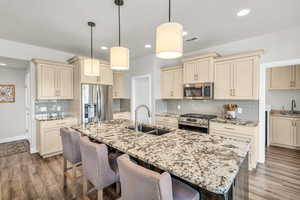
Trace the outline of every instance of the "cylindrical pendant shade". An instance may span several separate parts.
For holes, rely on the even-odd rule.
[[[164,23],[157,27],[156,34],[156,53],[157,57],[165,59],[169,59],[178,58],[182,56],[183,48],[183,35],[182,37],[183,28],[181,24],[175,23],[169,22],[171,23]]]
[[[118,47],[112,47],[110,50],[110,61],[111,69],[114,70],[128,70],[129,68],[129,49],[124,47],[116,46]]]
[[[88,59],[84,59],[84,74],[87,76],[99,76],[100,72],[100,64],[99,60],[95,59],[91,59],[92,58]]]

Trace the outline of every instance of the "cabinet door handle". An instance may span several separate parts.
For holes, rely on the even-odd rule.
[[[232,130],[236,130],[234,128],[224,127],[224,129]]]

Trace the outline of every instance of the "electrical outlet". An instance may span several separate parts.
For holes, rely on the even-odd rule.
[[[242,108],[240,106],[237,110],[237,113],[242,114]]]

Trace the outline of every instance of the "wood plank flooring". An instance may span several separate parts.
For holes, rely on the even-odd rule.
[[[43,160],[39,155],[35,154],[31,155],[27,153],[22,153],[4,157],[0,157],[0,200],[10,200],[14,199],[21,200],[45,200],[49,199],[53,200],[72,199],[70,189],[63,189],[62,162],[62,156],[57,156]],[[300,152],[276,147],[271,147],[267,152],[265,165],[259,165],[257,169],[250,173],[249,182],[250,186],[250,200],[300,200]],[[114,186],[104,190],[104,200],[113,200],[118,198],[114,191]],[[80,184],[77,189],[79,193],[78,199],[81,199],[82,193]],[[92,194],[90,199],[96,199],[96,194]]]

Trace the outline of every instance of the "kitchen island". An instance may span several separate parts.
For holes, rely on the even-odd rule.
[[[132,157],[164,171],[168,172],[172,175],[183,180],[197,189],[201,194],[203,199],[235,199],[248,200],[248,160],[249,142],[218,136],[214,136],[178,129],[174,129],[169,133],[160,136],[129,130],[127,127],[133,123],[128,120],[119,119],[103,122],[100,124],[92,124],[84,126],[72,127],[74,129],[91,138],[97,141],[105,144]]]

